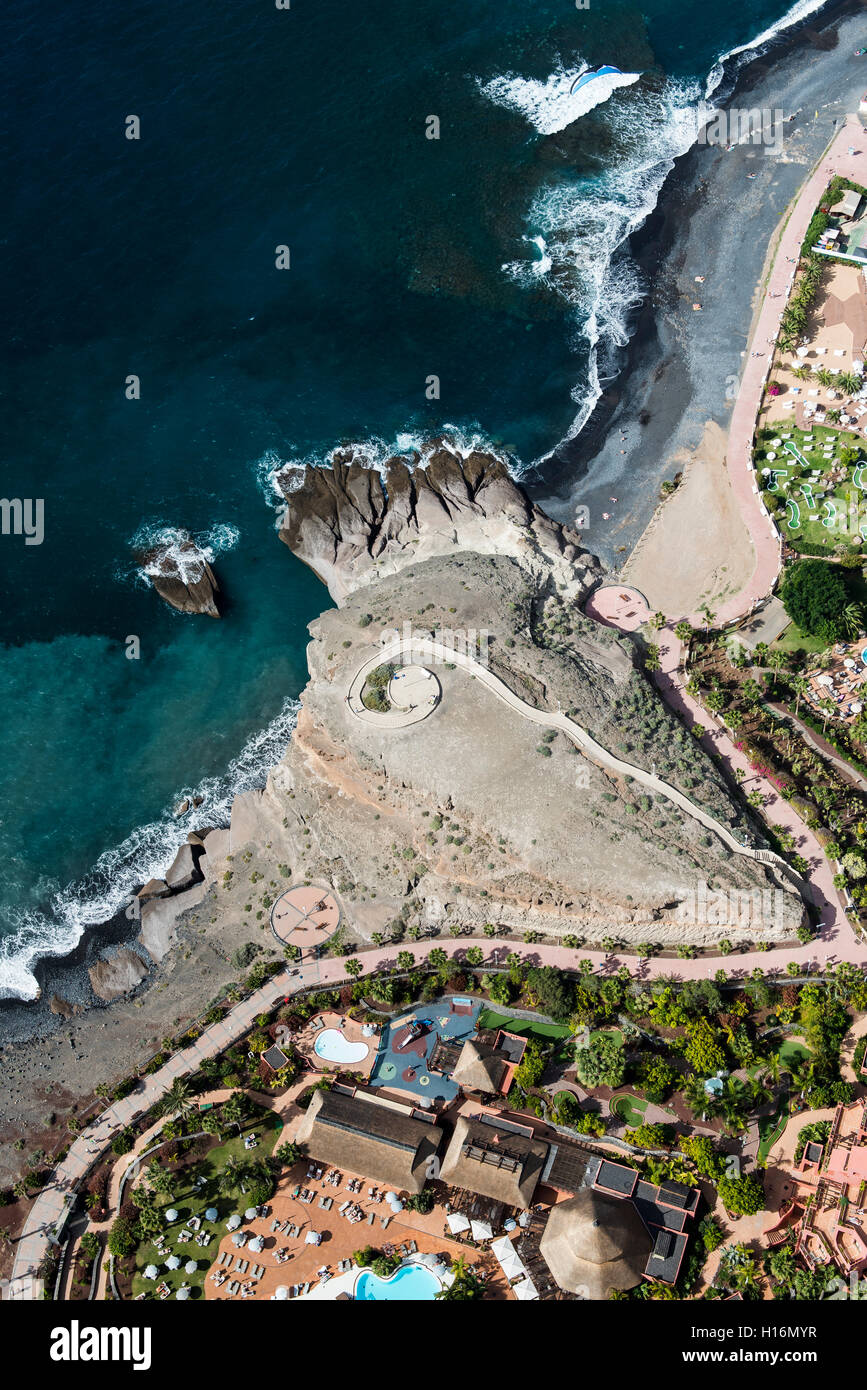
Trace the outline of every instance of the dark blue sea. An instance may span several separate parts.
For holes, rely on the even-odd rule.
[[[3,82],[3,496],[44,500],[44,542],[0,537],[0,994],[33,995],[32,961],[71,949],[86,926],[104,920],[145,877],[166,867],[187,829],[171,816],[179,797],[196,789],[205,797],[199,824],[226,817],[234,790],[258,784],[285,747],[305,675],[306,624],[329,602],[323,587],[277,540],[272,474],[283,462],[326,459],[336,444],[355,441],[372,464],[438,430],[495,445],[520,475],[587,420],[642,290],[623,243],[653,207],[666,172],[692,141],[695,105],[720,78],[719,59],[821,2],[764,0],[698,9],[692,0],[607,0],[582,11],[564,0],[292,0],[288,11],[266,0],[42,3],[8,0],[0,17]],[[209,547],[226,597],[223,621],[179,616],[163,604],[137,570],[132,543],[185,531]],[[598,78],[569,94],[578,73],[615,63],[626,80]],[[276,268],[277,246],[289,247],[290,269]],[[126,399],[128,377],[140,378],[140,399]],[[139,117],[140,139],[126,139],[129,116]],[[128,660],[129,637],[140,639],[140,659]],[[439,398],[426,398],[429,377],[439,377]]]

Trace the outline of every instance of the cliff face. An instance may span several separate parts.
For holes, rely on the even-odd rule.
[[[414,562],[469,550],[482,555],[512,555],[540,585],[555,584],[568,596],[580,602],[602,573],[598,561],[581,548],[581,535],[553,521],[528,499],[499,459],[476,451],[464,459],[443,443],[427,457],[425,467],[410,468],[402,458],[389,459],[383,475],[351,457],[336,458],[333,468],[289,468],[276,477],[287,501],[280,538],[323,579],[336,603],[343,603],[349,594]]]
[[[328,584],[339,604],[310,625],[309,678],[291,745],[263,791],[239,798],[233,811],[230,846],[235,857],[247,846],[266,844],[296,879],[330,883],[342,901],[346,920],[362,937],[457,926],[479,932],[487,921],[512,930],[577,935],[598,946],[606,937],[667,944],[789,939],[804,915],[799,897],[771,869],[729,851],[721,839],[659,794],[651,795],[579,754],[562,733],[550,736],[453,662],[436,664],[440,703],[422,720],[404,726],[357,717],[346,698],[357,672],[396,634],[429,633],[484,662],[524,701],[538,710],[565,710],[609,751],[668,780],[742,839],[757,832],[709,759],[636,668],[633,642],[585,618],[580,606],[601,570],[581,548],[578,536],[552,522],[534,506],[496,460],[477,454],[464,461],[443,447],[415,473],[393,460],[382,476],[350,461],[284,476],[287,504],[282,537]],[[714,895],[733,894],[744,910],[731,915]]]

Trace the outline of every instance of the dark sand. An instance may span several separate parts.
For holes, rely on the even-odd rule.
[[[846,114],[855,112],[867,85],[867,58],[855,58],[853,50],[867,42],[865,18],[842,13],[850,7],[830,7],[822,29],[815,22],[791,37],[784,35],[775,49],[743,70],[733,96],[719,105],[798,112],[795,122],[786,122],[782,159],[758,145],[737,146],[730,152],[719,146],[696,146],[678,162],[663,189],[656,211],[632,240],[632,251],[651,287],[626,354],[626,366],[605,392],[581,438],[564,444],[544,469],[548,487],[532,488],[541,505],[559,520],[571,520],[579,503],[590,507],[589,548],[614,570],[621,568],[659,504],[659,485],[682,465],[673,461],[698,448],[708,420],[727,429],[769,244],[789,206]]]

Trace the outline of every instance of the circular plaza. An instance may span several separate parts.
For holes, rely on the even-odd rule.
[[[284,892],[275,902],[271,911],[271,927],[276,937],[285,945],[295,946],[303,952],[322,945],[334,935],[340,924],[341,915],[339,906],[332,892],[322,887],[314,885],[296,885]]]

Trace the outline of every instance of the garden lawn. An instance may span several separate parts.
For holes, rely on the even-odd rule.
[[[625,1121],[629,1128],[635,1128],[644,1122],[645,1114],[648,1102],[641,1098],[626,1094],[613,1097],[609,1103],[609,1108],[612,1114]]]
[[[167,1245],[182,1260],[179,1270],[167,1270],[162,1257],[150,1239],[141,1244],[135,1253],[135,1271],[132,1282],[133,1297],[143,1292],[154,1294],[157,1286],[164,1281],[174,1292],[185,1282],[191,1286],[190,1300],[203,1299],[205,1278],[217,1254],[227,1218],[235,1212],[242,1215],[248,1203],[239,1186],[226,1193],[219,1191],[219,1179],[231,1157],[241,1163],[269,1157],[282,1131],[282,1120],[273,1112],[257,1108],[255,1115],[245,1121],[241,1132],[208,1152],[202,1159],[179,1172],[179,1181],[171,1196],[157,1196],[157,1204],[160,1209],[176,1208],[179,1214],[178,1222],[166,1227]],[[195,1239],[178,1245],[177,1238],[188,1218],[195,1215],[203,1217],[203,1228],[213,1233],[208,1247],[197,1246]],[[148,1264],[156,1264],[160,1270],[160,1276],[154,1281],[144,1279],[143,1272]],[[212,1225],[204,1221],[204,1212],[211,1205],[219,1211],[219,1221]],[[244,1138],[255,1133],[260,1141],[252,1151],[244,1148]],[[196,1260],[198,1268],[195,1274],[186,1274],[184,1266],[189,1259]],[[208,1180],[200,1187],[195,1186],[196,1176],[203,1176]]]
[[[477,1029],[482,1031],[503,1029],[521,1036],[534,1036],[548,1043],[553,1040],[570,1038],[574,1031],[566,1024],[548,1024],[526,1019],[514,1018],[499,1014],[487,1008],[482,1008],[477,1020]]]
[[[786,514],[776,519],[784,538],[806,542],[832,554],[837,541],[852,539],[837,527],[822,525],[830,511],[823,505],[826,498],[839,513],[845,513],[851,496],[860,504],[867,502],[867,492],[855,486],[853,479],[857,468],[865,462],[862,439],[850,432],[826,426],[816,426],[811,432],[814,442],[810,448],[804,445],[805,432],[792,423],[780,428],[779,432],[763,429],[753,456],[757,473],[757,483],[764,490],[772,480],[761,475],[764,468],[779,470],[786,475],[770,491],[783,502],[791,497],[799,509],[799,525],[790,528]],[[833,461],[845,447],[858,453],[858,461],[847,468],[847,476],[832,487],[826,480]],[[772,460],[767,458],[769,439],[780,437],[782,433],[791,433],[793,438],[770,450],[777,456]],[[812,467],[803,469],[799,461],[784,450],[787,442],[794,444]],[[828,460],[822,448],[827,441],[835,446]],[[818,478],[811,478],[814,471],[820,473]],[[806,496],[802,490],[802,483],[806,485]]]

